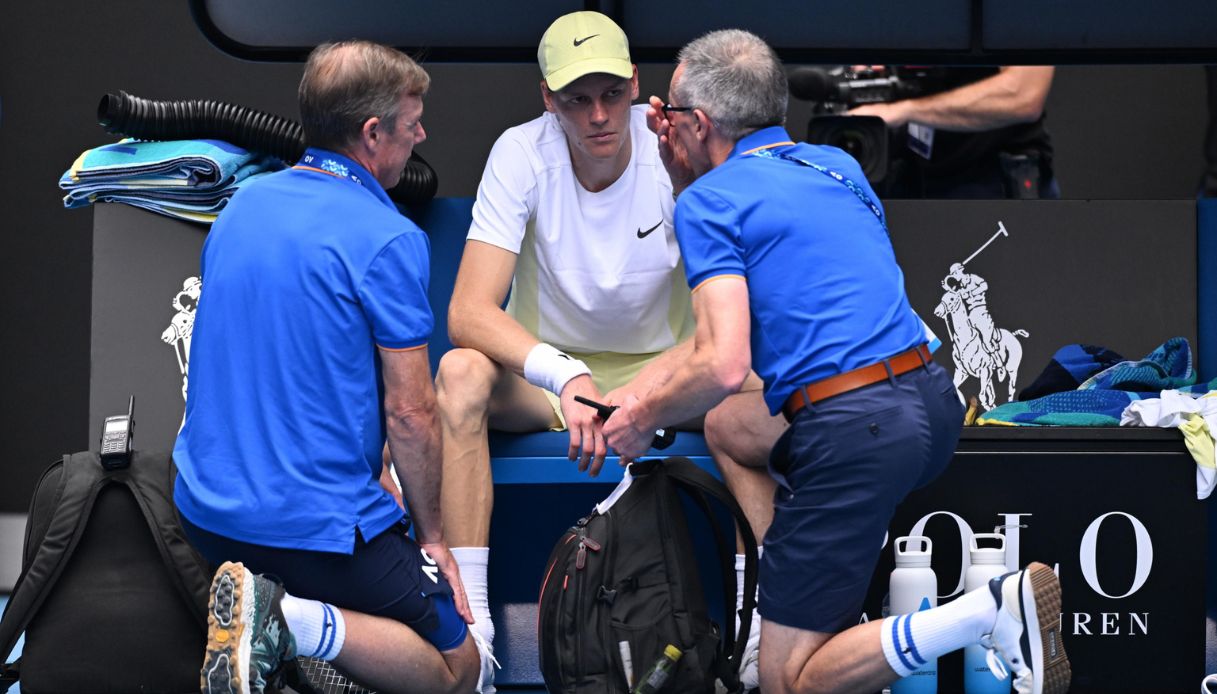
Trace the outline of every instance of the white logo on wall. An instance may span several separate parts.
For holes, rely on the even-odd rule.
[[[1018,338],[1030,336],[1025,330],[1010,330],[997,328],[987,308],[988,285],[984,278],[965,271],[966,265],[1000,237],[1008,237],[1008,231],[1000,220],[997,232],[970,256],[961,262],[953,264],[941,283],[944,293],[940,302],[934,310],[934,315],[944,320],[952,347],[951,352],[955,367],[953,380],[960,397],[965,399],[960,387],[969,377],[979,380],[978,398],[982,409],[989,410],[996,406],[996,381],[1007,381],[1007,401],[1014,401],[1018,371],[1022,358],[1022,346]]]
[[[172,299],[171,304],[177,311],[171,320],[169,325],[161,335],[161,340],[174,348],[182,378],[182,385],[181,389],[183,400],[186,400],[191,339],[195,315],[201,290],[201,279],[193,276],[185,280],[181,289]]]
[[[1134,515],[1120,511],[1109,511],[1098,516],[1088,524],[1078,545],[1078,564],[1087,587],[1095,594],[1109,601],[1132,599],[1147,583],[1154,566],[1154,550],[1151,534],[1144,522]],[[1150,632],[1150,612],[1143,603],[1133,599],[1130,607],[1122,611],[1108,611],[1092,612],[1076,611],[1063,612],[1060,617],[1062,628],[1074,636],[1148,636]],[[1101,582],[1098,558],[1098,538],[1102,527],[1123,522],[1129,523],[1136,539],[1132,546],[1122,545],[1113,549],[1122,561],[1132,561],[1133,575],[1128,585],[1109,578]],[[928,513],[917,520],[905,535],[927,535],[928,522],[937,516],[949,518],[957,529],[961,549],[959,576],[945,576],[945,585],[956,584],[947,594],[938,596],[940,603],[963,593],[966,572],[970,564],[969,548],[974,531],[964,518],[954,512],[942,510]],[[999,524],[993,529],[1002,531],[1006,538],[1006,568],[1012,572],[1024,567],[1021,549],[1022,531],[1034,532],[1033,513],[998,513]],[[952,544],[937,532],[932,534],[936,546]],[[1053,567],[1059,577],[1060,563]],[[885,536],[884,545],[886,550],[889,538]],[[863,621],[870,621],[869,616],[864,614]]]

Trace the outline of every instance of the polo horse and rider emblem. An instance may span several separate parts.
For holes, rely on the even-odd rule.
[[[174,348],[182,380],[181,394],[185,401],[187,394],[190,348],[194,321],[201,290],[201,281],[199,277],[191,276],[184,281],[182,289],[172,298],[171,305],[177,312],[171,319],[170,324],[160,336],[162,341]]]
[[[996,407],[996,381],[1006,381],[1008,393],[1007,401],[1014,401],[1018,371],[1023,355],[1023,349],[1019,339],[1029,337],[1028,332],[1021,329],[1013,331],[996,327],[987,307],[988,284],[984,278],[965,271],[966,265],[1000,237],[1009,237],[1008,231],[1000,220],[997,232],[970,256],[961,262],[952,264],[941,283],[944,293],[939,304],[934,308],[934,315],[945,320],[955,370],[952,380],[963,401],[961,387],[969,377],[979,380],[978,400],[985,411]]]

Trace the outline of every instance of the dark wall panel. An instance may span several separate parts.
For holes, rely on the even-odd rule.
[[[1217,5],[1191,0],[1160,0],[1152,3],[1138,0],[1024,0],[1020,2],[1005,0],[983,0],[982,5],[982,44],[987,49],[1073,49],[1080,50],[1105,49],[1123,49],[1197,48],[1213,45],[1213,28],[1217,23]]]
[[[327,1],[305,2],[298,0],[210,0],[199,4],[206,9],[203,13],[227,39],[251,47],[292,47],[311,46],[324,41],[358,37],[400,46],[437,47],[509,47],[535,50],[536,40],[555,16],[584,9],[584,3],[579,0],[530,0],[527,4],[486,0],[451,0],[443,2],[396,0],[385,2],[336,3]]]
[[[1090,66],[1058,68],[1047,106],[1047,124],[1056,149],[1057,174],[1065,197],[1075,199],[1153,199],[1194,197],[1204,163],[1203,146],[1207,115],[1204,70],[1198,66]]]
[[[894,3],[872,0],[853,2],[788,2],[769,0],[742,3],[731,0],[712,0],[696,3],[696,11],[681,3],[624,2],[621,22],[635,47],[678,47],[704,33],[717,29],[739,27],[755,32],[775,47],[795,49],[809,48],[828,49],[863,47],[899,50],[939,49],[962,51],[969,47],[969,2],[965,0],[927,0],[915,3]]]

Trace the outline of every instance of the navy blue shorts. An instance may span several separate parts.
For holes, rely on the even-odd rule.
[[[954,454],[964,414],[951,379],[941,367],[931,362],[928,368],[918,368],[897,377],[818,402],[799,412],[770,455],[770,471],[777,481],[774,521],[765,537],[760,572],[759,611],[766,620],[805,630],[836,633],[858,623],[862,606],[893,512],[908,493],[938,477]]]
[[[282,580],[287,592],[293,596],[320,601],[357,612],[391,618],[409,626],[442,652],[461,646],[467,632],[466,624],[456,611],[450,585],[423,551],[406,533],[408,527],[404,521],[366,542],[358,535],[353,554],[279,548],[240,542],[201,529],[182,517],[182,524],[188,538],[213,565],[217,566],[224,561],[240,561],[254,574],[265,574]]]

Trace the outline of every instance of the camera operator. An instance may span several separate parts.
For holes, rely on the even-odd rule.
[[[1052,83],[1054,67],[1039,66],[941,68],[929,71],[934,77],[932,88],[924,95],[882,103],[863,104],[849,110],[847,114],[878,116],[902,136],[895,146],[884,197],[927,198],[1059,198],[1059,190],[1052,169],[1052,145],[1044,126],[1044,105]],[[899,76],[901,68],[892,69]]]

